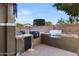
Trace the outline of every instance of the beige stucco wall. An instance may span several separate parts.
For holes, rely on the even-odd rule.
[[[8,14],[7,12],[8,21],[6,22],[11,23],[15,23],[15,16],[13,14],[13,5],[14,4],[10,3],[8,5],[8,11],[7,9]]]
[[[8,26],[7,29],[7,53],[11,53],[8,55],[14,55],[15,53],[15,48],[16,50],[15,43],[15,26]]]
[[[5,28],[1,26],[0,27],[0,53],[4,53],[5,49]],[[0,54],[0,55],[4,55],[2,54]]]
[[[30,29],[32,31],[34,31],[45,32],[45,33],[48,32],[53,29],[53,26],[32,26]],[[29,33],[29,29],[28,27],[25,27],[21,28],[16,28],[16,31],[22,31],[20,30],[27,32],[25,33]]]
[[[64,24],[62,25],[58,25],[54,26],[54,29],[58,29],[62,30],[63,33],[69,33],[78,34],[79,36],[79,24]]]
[[[16,53],[15,48],[16,50],[15,41],[15,25],[7,25],[7,53],[12,53],[8,55],[14,55]],[[12,24],[15,24],[15,18],[13,14],[13,3],[12,5],[11,3],[7,5],[8,9],[7,7],[7,23],[10,24],[8,23]]]
[[[5,3],[7,4],[3,3],[0,3],[0,53],[4,53],[2,54],[0,54],[0,55],[4,55],[6,53],[14,53],[12,54],[6,54],[9,55],[14,55],[15,51],[15,25],[12,25],[12,27],[10,24],[13,24],[15,23],[15,18],[13,14],[13,4],[9,4]],[[4,25],[7,24],[9,24],[7,23],[11,23],[8,25]],[[7,50],[6,52],[4,51]],[[5,46],[6,46],[6,47],[5,48]]]
[[[5,5],[0,3],[0,23],[5,23],[6,15],[6,9]]]
[[[23,53],[24,51],[24,39],[16,39],[17,41],[17,53]]]
[[[6,52],[5,51],[5,27],[1,25],[0,26],[0,55],[4,55],[2,53]],[[6,15],[6,9],[4,5],[5,4],[0,4],[0,23],[5,23]]]
[[[37,38],[36,38],[32,40],[32,47],[34,47],[40,44],[41,44],[41,37]]]

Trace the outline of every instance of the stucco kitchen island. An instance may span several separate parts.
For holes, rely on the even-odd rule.
[[[60,38],[54,38],[50,37],[50,34],[48,33],[45,33],[41,34],[41,39],[43,44],[44,44],[52,46],[66,50],[76,53],[78,53],[79,46],[78,41],[79,39],[77,35],[73,34],[62,34]]]
[[[20,35],[16,35],[16,50],[17,54],[23,53],[25,51],[31,48],[32,48],[32,42],[33,36],[30,34],[22,34]]]

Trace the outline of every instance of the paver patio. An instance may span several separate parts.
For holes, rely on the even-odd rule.
[[[38,45],[33,48],[35,50],[33,51],[27,51],[21,54],[20,56],[77,56],[77,54],[72,52],[61,49],[54,47],[42,44],[40,44]]]

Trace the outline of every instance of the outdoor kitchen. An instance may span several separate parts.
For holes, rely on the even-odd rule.
[[[48,32],[41,32],[41,31],[39,31],[37,29],[34,31],[34,27],[33,30],[31,29],[31,31],[29,32],[29,34],[22,34],[23,36],[20,35],[22,41],[21,42],[25,41],[25,39],[22,39],[23,37],[29,37],[30,36],[30,38],[31,39],[30,42],[29,41],[26,41],[30,43],[27,44],[29,46],[28,44],[30,44],[30,48],[28,48],[27,50],[25,50],[25,48],[23,49],[25,53],[25,51],[28,51],[29,49],[32,49],[30,51],[34,51],[35,49],[34,48],[36,46],[40,45],[40,44],[44,44],[49,46],[56,47],[56,48],[64,49],[65,50],[73,52],[73,53],[78,53],[78,49],[79,47],[78,47],[78,39],[79,39],[78,34],[71,32],[71,33],[68,33],[67,32],[65,33],[65,32],[63,32],[64,30],[57,29],[55,28],[53,29],[53,28],[50,28],[50,30],[49,31],[47,30]],[[26,40],[29,40],[28,38],[26,38]],[[71,26],[75,27],[75,25],[74,26],[72,25]],[[76,28],[77,30],[78,28]],[[18,35],[17,37],[19,37]],[[24,45],[24,43],[22,43]],[[35,34],[35,33],[37,33]],[[43,27],[43,26],[42,26]],[[35,27],[36,28],[36,27]],[[37,27],[38,28],[38,27]],[[61,28],[62,29],[62,28]],[[23,29],[22,29],[23,30]],[[66,30],[66,29],[65,29]],[[74,30],[74,29],[73,29]],[[36,30],[37,30],[37,31]],[[19,42],[19,41],[18,41]],[[20,45],[21,46],[21,45]],[[23,46],[22,46],[23,47]],[[20,51],[19,52],[20,52]],[[22,53],[23,53],[23,52]]]

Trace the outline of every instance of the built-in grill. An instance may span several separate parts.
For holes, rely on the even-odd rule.
[[[31,32],[29,33],[33,35],[33,38],[38,38],[39,36],[39,31],[29,31]]]

